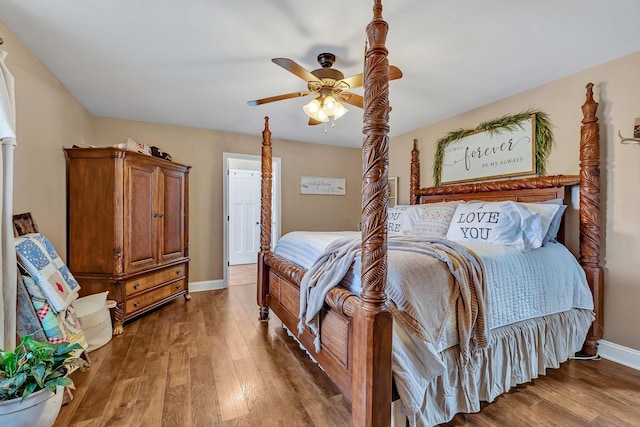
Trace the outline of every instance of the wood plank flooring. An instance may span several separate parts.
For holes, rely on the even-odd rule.
[[[229,267],[229,286],[243,285],[248,284],[255,284],[257,276],[257,266],[254,262],[254,264],[246,264],[234,265]]]
[[[126,325],[124,334],[113,338],[109,344],[91,353],[92,366],[87,371],[72,374],[76,387],[73,400],[62,408],[54,427],[73,426],[181,426],[350,426],[350,405],[326,376],[298,347],[282,328],[276,317],[268,323],[258,323],[254,284],[232,286],[227,289],[193,293],[191,301],[178,300]],[[548,371],[548,376],[514,389],[483,408],[479,414],[458,415],[446,426],[640,426],[640,372],[605,360],[590,361],[568,361],[560,369]]]

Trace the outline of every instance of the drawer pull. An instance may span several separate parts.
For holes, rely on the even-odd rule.
[[[135,307],[138,307],[139,306],[139,302],[137,301],[133,303],[134,308]]]
[[[180,270],[176,270],[176,275],[181,275],[182,271]]]
[[[176,289],[179,290],[181,289],[181,285],[176,285]]]
[[[139,287],[139,283],[137,283],[133,285],[133,289],[137,290]]]

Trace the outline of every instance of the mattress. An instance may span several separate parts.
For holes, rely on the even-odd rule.
[[[562,243],[550,242],[544,246],[527,252],[522,252],[509,246],[481,243],[464,243],[462,244],[477,254],[484,266],[487,292],[486,299],[487,315],[489,330],[517,322],[569,310],[573,308],[593,309],[593,299],[583,270],[571,252]],[[299,231],[286,234],[281,238],[274,250],[275,254],[307,269],[319,258],[329,244],[337,239],[345,237],[357,237],[360,232],[304,232]],[[356,256],[354,263],[340,284],[358,295],[361,291],[360,272],[360,257]],[[450,337],[444,340],[450,344]]]

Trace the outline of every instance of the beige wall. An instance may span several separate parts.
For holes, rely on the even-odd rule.
[[[412,139],[417,138],[419,142],[422,186],[430,186],[436,141],[450,131],[460,128],[473,128],[481,122],[507,114],[518,113],[531,107],[544,111],[549,115],[554,127],[554,147],[548,163],[548,174],[577,174],[579,170],[579,143],[581,112],[580,107],[585,100],[585,84],[593,81],[596,100],[600,103],[598,113],[603,151],[602,176],[602,193],[603,215],[602,230],[603,266],[605,270],[605,292],[604,339],[640,351],[640,312],[637,308],[640,301],[640,280],[637,275],[640,262],[640,229],[637,222],[637,213],[640,209],[640,146],[619,144],[618,132],[631,137],[635,117],[640,117],[640,80],[637,73],[640,68],[640,52],[616,60],[544,85],[539,87],[397,137],[392,138],[390,160],[390,174],[400,176],[400,202],[407,203],[409,195],[408,174]],[[574,217],[576,212],[568,212]]]
[[[66,215],[65,158],[61,147],[90,143],[92,138],[91,131],[91,115],[21,42],[0,20],[0,32],[4,40],[2,48],[8,52],[5,62],[15,79],[17,140],[14,163],[14,213],[31,212],[39,227],[52,242],[62,257],[66,259]]]
[[[138,142],[157,146],[172,155],[174,161],[192,166],[190,174],[190,255],[192,259],[190,266],[191,281],[199,281],[221,279],[223,275],[223,152],[260,156],[261,149],[263,122],[255,123],[255,136],[235,134],[107,118],[94,118],[94,144],[98,146],[113,145],[131,138]],[[282,188],[282,233],[294,230],[324,230],[355,229],[360,217],[360,150],[279,140],[273,135],[273,156],[281,158]],[[343,177],[347,179],[347,196],[300,195],[300,175]]]

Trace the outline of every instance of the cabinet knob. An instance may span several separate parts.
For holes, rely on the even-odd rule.
[[[176,285],[176,289],[179,290],[182,288],[181,285]]]
[[[133,289],[137,290],[139,287],[139,283],[137,283],[133,285]]]
[[[136,307],[140,306],[139,305],[139,302],[137,301],[135,302],[134,302],[133,306]]]
[[[176,270],[176,275],[180,275],[182,273],[181,270]]]

